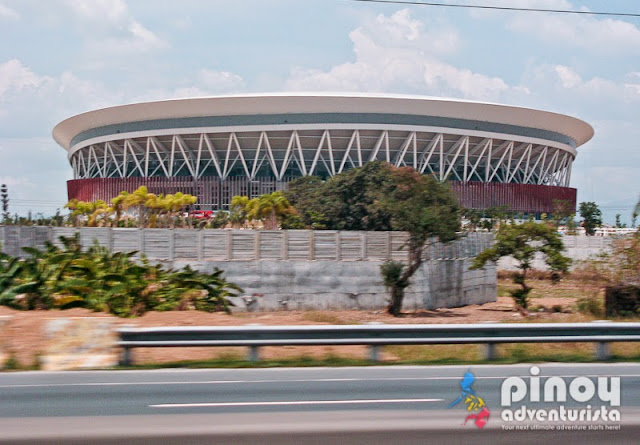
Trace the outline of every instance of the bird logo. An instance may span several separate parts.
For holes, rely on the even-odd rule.
[[[461,392],[460,396],[449,405],[449,409],[461,402],[466,406],[466,411],[473,412],[466,417],[463,425],[466,425],[469,420],[472,420],[479,429],[482,429],[487,423],[490,417],[490,412],[482,398],[473,390],[472,386],[475,381],[475,375],[468,370],[460,382]]]

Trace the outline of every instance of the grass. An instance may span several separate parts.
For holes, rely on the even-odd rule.
[[[383,348],[383,359],[379,362],[372,362],[366,357],[343,356],[332,354],[321,358],[305,355],[280,359],[269,359],[251,363],[242,354],[226,354],[207,360],[143,364],[117,368],[122,369],[196,368],[261,368],[284,367],[335,367],[385,365],[461,365],[484,364],[509,364],[539,362],[587,363],[596,361],[594,357],[595,344],[591,343],[554,343],[546,344],[536,343],[534,344],[508,344],[498,345],[498,358],[492,361],[484,360],[484,345],[441,345],[419,346],[387,346]],[[640,362],[640,343],[611,343],[611,362]]]
[[[319,311],[308,311],[303,314],[304,320],[316,323],[326,323],[334,325],[341,325],[345,323],[341,318],[331,313]]]

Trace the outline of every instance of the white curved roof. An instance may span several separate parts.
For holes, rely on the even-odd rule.
[[[91,111],[74,116],[59,123],[53,130],[53,138],[68,151],[73,138],[85,131],[109,125],[162,119],[215,116],[230,116],[274,114],[324,113],[361,113],[398,114],[472,120],[539,129],[564,135],[575,141],[577,147],[592,139],[594,130],[588,123],[567,115],[521,107],[462,100],[416,96],[377,94],[339,93],[273,93],[177,99],[128,104]]]

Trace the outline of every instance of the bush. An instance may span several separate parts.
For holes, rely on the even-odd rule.
[[[24,248],[31,256],[26,259],[18,259],[5,256],[0,259],[0,304],[22,310],[82,307],[96,311],[105,311],[121,317],[139,316],[148,311],[156,311],[193,309],[205,311],[229,311],[232,304],[228,299],[242,291],[239,287],[225,280],[220,270],[207,274],[192,270],[188,266],[178,272],[158,265],[152,265],[144,259],[138,263],[133,260],[134,253],[113,253],[97,245],[83,251],[77,235],[71,238],[60,238],[64,248],[60,249],[49,242],[44,251],[32,248]]]
[[[610,286],[605,289],[605,311],[607,316],[636,316],[640,314],[640,286],[627,285],[629,286]]]
[[[592,296],[583,297],[577,300],[576,307],[579,312],[595,316],[600,317],[604,315],[604,311],[603,304],[600,298],[596,295],[590,295]]]

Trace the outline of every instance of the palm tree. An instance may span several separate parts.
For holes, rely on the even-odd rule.
[[[111,204],[110,211],[115,214],[115,218],[114,225],[117,227],[120,220],[125,209],[126,200],[129,193],[123,190],[119,195],[111,199]]]
[[[145,205],[148,200],[153,199],[154,194],[149,193],[147,187],[141,186],[132,193],[127,195],[124,204],[125,209],[132,208],[136,210],[139,220],[139,227],[146,227],[146,219],[147,213]]]
[[[291,212],[292,206],[282,192],[278,191],[270,194],[264,194],[257,198],[252,199],[247,205],[247,211],[249,218],[262,221],[266,230],[277,230],[279,222],[283,216]]]
[[[242,227],[246,224],[247,218],[247,206],[250,199],[246,196],[234,196],[231,201],[230,206],[230,211],[229,220],[234,228]]]

